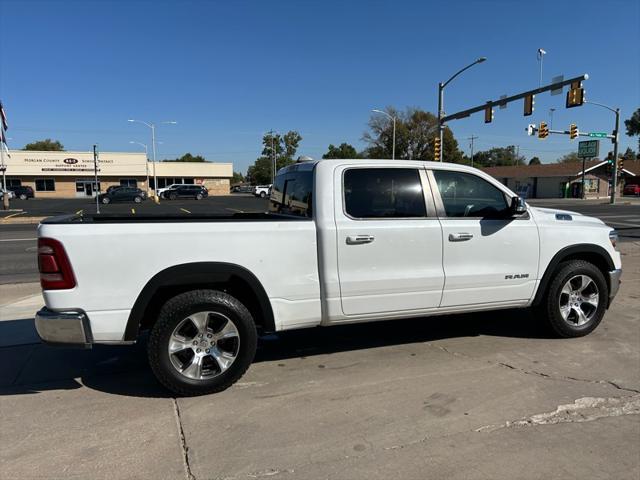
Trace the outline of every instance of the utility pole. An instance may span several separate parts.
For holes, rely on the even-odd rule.
[[[97,146],[95,143],[93,146],[94,167],[95,187],[94,189],[96,201],[96,214],[100,214],[99,200],[98,175],[98,159]]]
[[[514,164],[517,166],[518,165],[519,153],[519,145],[517,145],[516,148],[516,156],[514,160]]]
[[[275,182],[276,166],[276,154],[274,148],[274,143],[273,130],[270,130],[271,143],[272,157],[272,186]]]
[[[619,133],[619,128],[620,108],[616,108],[615,111],[616,118],[615,119],[615,129],[613,133],[614,137],[614,163],[613,168],[612,189],[611,193],[610,204],[615,204],[615,198],[617,187],[618,163],[618,155]]]
[[[476,136],[472,135],[472,136],[468,138],[471,142],[470,144],[471,162],[471,166],[473,169],[474,165],[474,140],[478,139],[478,136]]]

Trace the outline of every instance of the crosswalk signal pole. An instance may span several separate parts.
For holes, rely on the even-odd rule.
[[[612,180],[612,188],[611,193],[610,204],[615,204],[615,198],[617,187],[617,177],[618,171],[617,167],[618,155],[619,131],[619,127],[620,109],[616,107],[615,113],[616,117],[615,122],[615,129],[613,133],[614,137],[613,141],[614,143],[614,158]]]

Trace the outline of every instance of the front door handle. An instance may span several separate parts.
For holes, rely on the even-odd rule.
[[[471,239],[473,238],[473,234],[467,233],[452,233],[450,234],[449,235],[449,241],[454,242],[466,241]]]
[[[374,236],[370,235],[358,235],[354,236],[348,236],[346,239],[346,243],[350,245],[364,244],[373,242],[375,238]]]

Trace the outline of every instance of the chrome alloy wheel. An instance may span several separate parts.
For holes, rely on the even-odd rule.
[[[569,279],[561,290],[559,302],[561,315],[564,321],[574,326],[581,326],[587,323],[593,318],[597,311],[599,302],[599,292],[596,284],[593,279],[586,275],[576,275]]]
[[[195,380],[203,380],[215,377],[225,372],[235,361],[239,352],[240,342],[240,337],[238,329],[232,320],[220,312],[204,311],[195,313],[182,320],[176,327],[169,338],[168,347],[169,358],[174,368],[182,375]]]

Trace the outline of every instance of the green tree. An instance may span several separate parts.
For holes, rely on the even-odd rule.
[[[628,136],[640,135],[640,108],[638,108],[632,115],[630,118],[624,121],[626,128],[626,132]]]
[[[245,180],[245,179],[244,175],[240,172],[238,172],[234,171],[233,174],[231,182],[233,184],[243,183]]]
[[[636,156],[635,152],[629,147],[628,147],[625,152],[622,156],[626,161],[631,161],[635,160]]]
[[[64,146],[59,141],[48,138],[47,139],[36,141],[32,143],[26,144],[23,150],[36,151],[64,151]]]
[[[480,151],[474,154],[474,165],[480,167],[506,166],[521,165],[526,165],[526,159],[523,155],[518,155],[516,146],[511,145],[506,147],[495,147],[485,151]]]
[[[395,155],[396,159],[423,160],[434,160],[434,140],[437,134],[437,118],[434,114],[415,108],[409,108],[404,112],[400,112],[392,107],[388,107],[384,110],[390,115],[396,117],[396,144]],[[363,154],[369,158],[392,158],[393,142],[393,123],[387,117],[377,114],[372,114],[368,123],[369,131],[365,132],[362,138],[369,145]],[[443,159],[448,162],[462,163],[463,155],[459,148],[451,130],[445,126],[443,145]]]
[[[528,164],[531,165],[540,165],[541,163],[539,157],[535,156],[531,158]]]
[[[342,143],[337,147],[331,144],[329,145],[328,150],[322,157],[324,159],[352,159],[359,158],[359,155],[355,148],[351,145],[346,143]]]
[[[267,184],[271,182],[273,170],[273,159],[275,156],[276,162],[276,171],[292,163],[302,138],[300,134],[296,131],[289,131],[283,136],[277,133],[266,133],[263,137],[262,143],[263,147],[262,154],[247,171],[247,178],[252,182],[258,184]]]
[[[563,156],[557,160],[557,163],[565,163],[580,162],[583,160],[579,157],[577,152],[572,152]]]
[[[206,162],[205,158],[199,155],[194,156],[190,153],[189,152],[178,158],[171,160],[163,160],[163,162]]]

